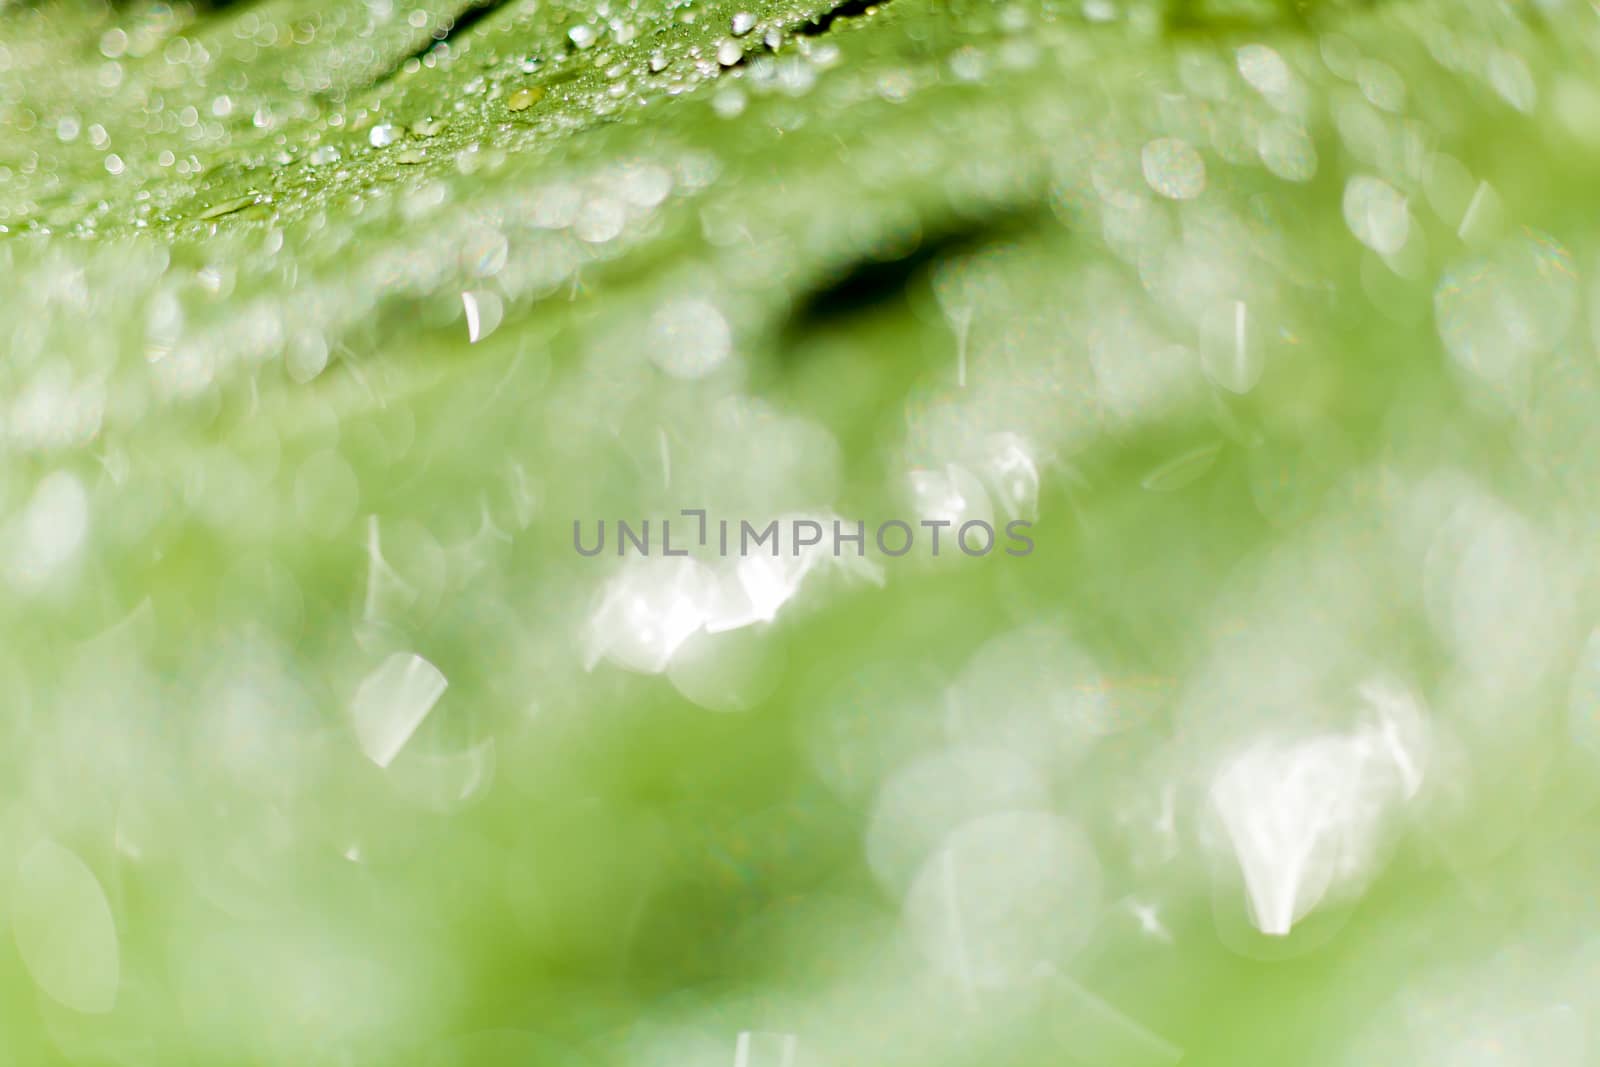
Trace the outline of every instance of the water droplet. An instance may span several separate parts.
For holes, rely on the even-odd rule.
[[[1360,242],[1381,255],[1393,255],[1404,246],[1410,231],[1410,218],[1406,198],[1385,181],[1371,176],[1357,175],[1347,182],[1343,198],[1343,211],[1346,222],[1352,233]]]
[[[747,12],[738,12],[731,18],[730,29],[734,36],[744,36],[753,30],[758,22],[754,14]]]
[[[513,112],[518,112],[526,110],[538,102],[545,94],[545,88],[536,86],[521,88],[511,94],[507,101],[507,109]]]
[[[736,118],[743,113],[747,103],[746,95],[737,87],[729,86],[718,90],[712,99],[712,105],[713,109],[719,117],[726,119]]]
[[[494,277],[503,270],[509,258],[509,242],[506,236],[498,230],[485,226],[480,226],[464,237],[460,246],[459,257],[462,269],[471,276],[478,278]]]
[[[1065,772],[1085,756],[1096,739],[1129,727],[1094,661],[1059,627],[1035,622],[990,638],[963,668],[950,693],[946,711],[946,732],[970,744],[1010,751],[1044,771]]]
[[[467,323],[470,343],[475,343],[491,334],[498,326],[503,318],[503,303],[495,293],[487,291],[469,291],[462,293],[462,301]]]
[[[1532,75],[1525,61],[1518,54],[1502,49],[1495,49],[1488,54],[1487,77],[1490,85],[1505,101],[1523,113],[1531,113],[1537,102],[1537,88]]]
[[[1215,462],[1221,450],[1221,443],[1212,443],[1184,453],[1160,465],[1146,475],[1142,481],[1143,488],[1156,492],[1173,492],[1192,484],[1207,472]]]
[[[652,53],[648,60],[649,70],[653,73],[658,73],[666,69],[668,65],[668,58],[665,52],[659,50]]]
[[[1259,343],[1252,344],[1248,307],[1243,301],[1234,301],[1229,304],[1221,304],[1203,320],[1202,333],[1201,362],[1206,375],[1219,386],[1237,394],[1247,393],[1258,383],[1264,368]]]
[[[48,840],[36,844],[25,856],[17,870],[10,922],[18,952],[33,981],[51,998],[73,1010],[88,1014],[103,1014],[115,1008],[120,984],[120,949],[115,923],[104,891],[94,873],[76,854]]]
[[[1404,109],[1406,90],[1404,81],[1394,68],[1378,60],[1364,60],[1358,65],[1357,82],[1363,94],[1374,106],[1386,111],[1397,113]]]
[[[45,477],[39,484],[13,528],[14,541],[8,563],[15,579],[24,584],[44,582],[77,555],[87,535],[89,516],[88,495],[79,479],[67,471],[57,471]]]
[[[1450,268],[1441,279],[1434,296],[1435,318],[1442,343],[1459,366],[1493,386],[1508,386],[1525,368],[1529,356],[1552,351],[1567,335],[1577,317],[1580,297],[1578,276],[1570,252],[1551,238],[1528,230],[1483,257]]]
[[[1199,196],[1205,187],[1206,173],[1204,162],[1198,152],[1186,142],[1177,138],[1161,138],[1146,143],[1141,154],[1143,174],[1150,187],[1159,194],[1170,199],[1189,200]]]
[[[390,655],[361,682],[351,703],[350,712],[357,740],[364,754],[380,767],[389,767],[446,690],[449,681],[432,663],[413,653],[397,652]]]
[[[285,369],[292,381],[303,384],[316,378],[326,367],[329,356],[328,344],[320,331],[308,330],[298,334],[290,340],[285,352]]]
[[[573,231],[576,236],[587,243],[598,244],[612,240],[620,234],[626,222],[625,209],[620,202],[609,197],[596,197],[584,202],[573,222]]]
[[[1227,762],[1211,786],[1210,798],[1242,873],[1252,923],[1265,935],[1282,937],[1331,893],[1350,892],[1368,875],[1386,808],[1401,797],[1399,776],[1388,765],[1388,757],[1375,749],[1364,735],[1329,734],[1286,745],[1260,740]]]
[[[708,605],[715,591],[715,578],[706,566],[691,558],[631,557],[624,569],[607,583],[601,600],[589,618],[587,628],[587,663],[591,667],[603,659],[628,670],[652,674],[665,672],[680,647],[705,626]]]
[[[731,67],[743,60],[744,52],[742,45],[735,40],[725,39],[718,46],[716,55],[718,63],[724,67]]]
[[[331,144],[322,144],[313,149],[308,158],[310,163],[315,166],[324,166],[338,162],[342,157],[338,148]]]
[[[667,304],[656,312],[651,321],[649,356],[660,369],[676,378],[697,379],[711,373],[727,359],[732,349],[732,336],[725,318],[715,306],[701,299],[686,299]]]
[[[368,139],[370,145],[375,148],[387,147],[396,141],[400,135],[399,128],[392,124],[385,123],[374,126],[369,132]]]
[[[642,208],[654,208],[667,198],[673,187],[673,176],[664,168],[649,164],[628,166],[621,176],[620,191],[629,204]]]
[[[1236,53],[1237,68],[1244,79],[1264,96],[1277,97],[1286,93],[1291,85],[1291,75],[1287,65],[1277,51],[1265,45],[1251,44],[1239,48]]]
[[[953,529],[974,521],[993,525],[994,508],[988,492],[979,478],[962,464],[948,463],[941,469],[912,469],[906,476],[908,501],[919,519],[930,521],[947,521]]]
[[[1047,807],[1049,791],[1035,765],[1013,752],[974,748],[951,748],[918,758],[896,770],[881,786],[874,800],[865,835],[866,857],[874,878],[896,897],[910,887],[929,856],[952,831],[972,819],[994,813]]]
[[[598,32],[593,26],[586,24],[580,24],[570,28],[567,35],[573,46],[580,50],[585,50],[592,46],[598,38]]]
[[[262,194],[253,191],[243,195],[219,202],[201,212],[197,217],[202,220],[210,220],[232,214],[257,204],[262,201]]]
[[[1491,239],[1500,231],[1504,218],[1504,205],[1498,192],[1486,181],[1479,181],[1474,188],[1457,227],[1457,235],[1467,244],[1481,244]]]
[[[1262,124],[1257,132],[1257,150],[1264,166],[1277,177],[1290,181],[1303,182],[1315,176],[1318,162],[1314,145],[1310,137],[1300,125],[1287,119],[1277,118]]]
[[[951,833],[920,869],[904,901],[907,924],[918,947],[949,978],[956,980],[970,995],[977,990],[1003,988],[1028,981],[1042,964],[1057,964],[1083,947],[1096,927],[1104,883],[1100,864],[1087,837],[1069,821],[1045,811],[1007,811],[972,820]]]
[[[1040,475],[1032,450],[1024,439],[1015,433],[1003,432],[992,436],[987,443],[989,453],[981,466],[981,474],[992,491],[992,496],[1008,519],[1033,519],[1037,517]]]
[[[768,641],[762,629],[747,627],[715,633],[700,633],[693,636],[675,653],[667,672],[670,683],[685,699],[705,709],[720,712],[744,711],[755,707],[770,695],[778,683],[781,648]]]

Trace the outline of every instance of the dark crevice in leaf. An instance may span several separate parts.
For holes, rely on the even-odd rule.
[[[468,7],[436,29],[431,38],[415,51],[401,59],[394,68],[378,79],[375,84],[381,84],[393,78],[412,60],[420,61],[440,45],[449,43],[453,38],[458,39],[483,20],[505,6],[510,0],[487,0]]]
[[[490,0],[490,2],[478,4],[465,9],[450,22],[443,36],[439,37],[437,41],[447,41],[453,36],[465,33],[478,23],[504,5],[509,0]],[[425,47],[415,55],[420,59],[429,50]]]
[[[796,33],[801,36],[814,37],[828,32],[837,19],[858,17],[883,6],[889,0],[848,0],[797,28]]]
[[[1264,28],[1287,23],[1304,28],[1315,6],[1302,0],[1277,0],[1264,4],[1219,3],[1214,0],[1171,0],[1165,11],[1164,26],[1170,34],[1181,36],[1217,36],[1260,31]],[[1379,0],[1356,0],[1352,6],[1370,8],[1375,7]]]
[[[1037,217],[1031,210],[1022,209],[972,222],[947,221],[944,226],[923,234],[914,247],[895,257],[861,258],[826,276],[810,293],[798,300],[782,331],[786,350],[814,331],[843,324],[852,319],[903,299],[912,285],[940,260],[973,252],[985,246],[1004,241],[1029,228]]]
[[[203,15],[213,13],[231,12],[253,5],[257,0],[189,0],[190,5],[196,14]],[[134,0],[110,0],[109,6],[118,11],[127,11],[146,6]],[[39,1],[35,6],[42,8],[49,5]]]

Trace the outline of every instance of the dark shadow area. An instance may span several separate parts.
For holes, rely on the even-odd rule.
[[[462,11],[449,24],[444,35],[436,39],[433,44],[416,52],[415,57],[420,59],[433,46],[454,36],[466,33],[471,28],[505,4],[508,0],[491,0],[491,2],[474,5]]]
[[[858,17],[885,6],[890,0],[849,0],[842,4],[797,27],[791,32],[790,37],[816,37],[828,32],[838,19]],[[729,67],[731,69],[745,67],[755,56],[772,54],[773,50],[765,41],[756,41],[746,49],[745,54]]]
[[[833,8],[795,30],[799,36],[818,36],[829,31],[837,19],[844,18],[854,18],[865,14],[870,10],[884,6],[890,0],[847,0],[842,4]]]
[[[914,249],[892,259],[859,259],[821,278],[811,292],[796,304],[782,331],[783,351],[792,351],[808,333],[833,326],[903,298],[915,280],[940,260],[976,251],[987,245],[1004,241],[1032,228],[1037,222],[1036,212],[1021,209],[978,220],[947,220],[945,225],[925,231]]]
[[[1163,19],[1164,29],[1173,37],[1196,37],[1227,36],[1260,31],[1266,27],[1285,26],[1309,29],[1320,16],[1370,11],[1377,8],[1384,0],[1168,0]]]
[[[420,61],[440,45],[459,39],[476,25],[506,5],[510,0],[488,0],[464,9],[432,34],[423,45],[411,53],[400,58],[393,68],[374,81],[374,86],[381,85],[395,77],[412,60]],[[236,2],[248,2],[248,0],[236,0]]]
[[[255,5],[259,0],[189,0],[189,5],[198,15],[225,14],[236,12]],[[152,6],[145,0],[108,0],[107,6],[113,11],[119,14],[128,14],[142,7]],[[15,5],[17,9],[28,8],[45,9],[52,5],[43,0],[24,0]]]
[[[489,2],[476,4],[463,10],[445,25],[442,33],[436,32],[428,42],[414,52],[402,59],[396,69],[403,67],[405,63],[412,59],[420,60],[439,45],[460,37],[484,19],[505,5],[510,0],[489,0]]]

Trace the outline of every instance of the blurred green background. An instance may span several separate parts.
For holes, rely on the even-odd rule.
[[[1274,4],[1019,1],[495,3],[245,0],[210,5],[0,1],[0,926],[0,1060],[11,1064],[596,1065],[667,1067],[936,1064],[1587,1066],[1598,1059],[1595,761],[1600,740],[1595,541],[1600,513],[1600,300],[1593,190],[1600,175],[1600,13],[1577,0]],[[762,525],[774,516],[1033,521],[1032,555],[634,559],[576,554],[571,524],[673,518],[685,507]]]

